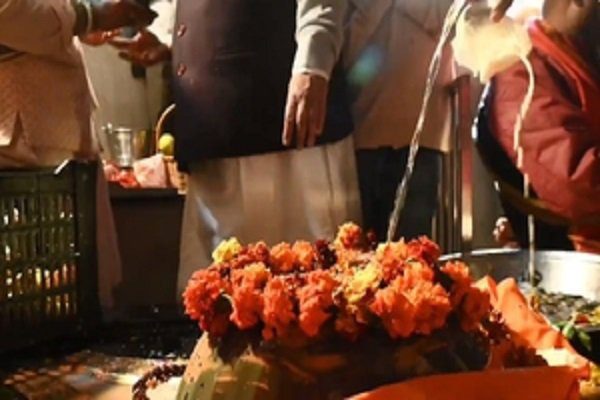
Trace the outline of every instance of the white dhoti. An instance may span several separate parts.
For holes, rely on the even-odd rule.
[[[360,200],[356,173],[353,140],[349,137],[336,143],[311,148],[236,158],[209,160],[191,166],[183,217],[180,268],[178,280],[178,292],[183,291],[191,274],[196,270],[210,265],[212,250],[224,239],[234,236],[244,243],[262,240],[271,245],[284,241],[325,239],[332,238],[340,224],[346,221],[360,222]]]

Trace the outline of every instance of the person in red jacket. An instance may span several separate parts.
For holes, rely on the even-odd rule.
[[[524,119],[521,140],[524,153],[522,172],[529,174],[532,188],[540,199],[553,211],[570,222],[570,233],[576,249],[586,251],[600,252],[600,8],[598,0],[545,0],[543,8],[543,18],[529,22],[528,29],[534,47],[529,56],[535,75],[535,89],[532,103]],[[494,136],[510,158],[515,161],[517,156],[513,148],[513,133],[514,125],[529,84],[528,72],[523,64],[518,64],[499,74],[492,81],[490,109],[490,126]]]

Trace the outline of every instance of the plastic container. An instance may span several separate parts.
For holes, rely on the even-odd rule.
[[[97,293],[97,277],[95,219],[95,200],[97,165],[71,162],[58,173],[51,169],[23,171],[0,171],[0,353],[33,345],[62,336],[69,336],[83,329],[88,323],[99,320],[100,310]]]

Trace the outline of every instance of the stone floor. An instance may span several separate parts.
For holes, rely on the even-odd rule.
[[[144,373],[165,362],[183,364],[192,350],[199,333],[194,325],[186,321],[150,321],[145,323],[121,324],[104,327],[93,337],[78,341],[63,341],[45,345],[38,348],[3,356],[0,360],[0,400],[18,400],[22,399],[41,400],[129,400],[132,396],[131,387]],[[179,380],[173,380],[148,392],[149,398],[157,400],[174,400]]]

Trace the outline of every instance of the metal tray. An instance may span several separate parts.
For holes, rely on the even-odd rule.
[[[600,256],[591,254],[566,251],[537,251],[535,255],[536,279],[539,283],[539,287],[550,293],[561,293],[567,295],[581,296],[593,301],[600,301]],[[521,281],[527,279],[528,275],[527,268],[529,257],[528,251],[518,250],[494,249],[485,249],[463,254],[459,253],[442,256],[441,261],[461,260],[467,263],[474,278],[478,279],[488,275],[499,281],[511,277]],[[591,340],[591,349],[586,349],[578,339],[571,341],[575,349],[584,356],[596,363],[600,363],[600,326],[589,325],[578,328],[587,332]]]
[[[549,292],[553,292],[581,296],[596,301],[600,301],[600,255],[568,251],[536,251],[535,256],[536,278],[539,282],[539,287]],[[446,255],[441,258],[442,261],[460,259],[469,265],[473,277],[477,279],[488,275],[499,281],[509,277],[519,280],[527,279],[527,268],[529,256],[528,251],[518,250],[494,249],[485,249],[466,253],[459,253]]]

